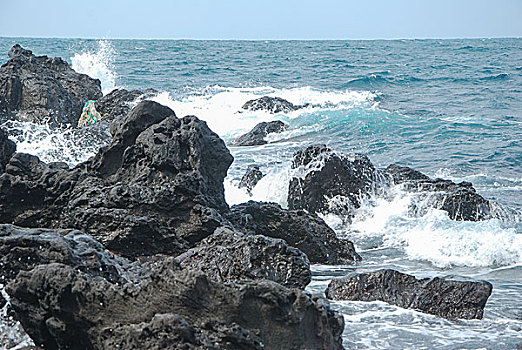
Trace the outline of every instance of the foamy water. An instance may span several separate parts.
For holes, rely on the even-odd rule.
[[[100,79],[103,93],[106,94],[116,88],[116,79],[117,75],[114,69],[114,61],[116,53],[111,43],[106,40],[100,40],[97,42],[98,46],[97,50],[76,53],[71,58],[72,68],[78,72],[86,74],[93,78]]]

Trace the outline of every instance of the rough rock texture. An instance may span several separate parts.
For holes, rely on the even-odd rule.
[[[297,248],[306,254],[311,263],[335,264],[350,263],[361,260],[360,256],[356,253],[352,241],[338,239],[334,231],[320,218],[314,214],[309,214],[302,210],[284,210],[278,204],[249,201],[232,207],[231,212],[227,217],[237,229],[246,233],[262,235],[285,240],[291,246]]]
[[[263,96],[263,97],[247,101],[242,107],[242,109],[254,111],[261,110],[267,111],[271,113],[285,113],[297,110],[305,107],[308,105],[301,106],[292,104],[292,103],[282,98],[276,97]]]
[[[5,166],[9,161],[11,157],[14,153],[16,150],[16,146],[14,142],[8,139],[8,135],[0,127],[0,174],[4,172],[5,168]]]
[[[112,120],[124,117],[129,113],[132,107],[132,103],[137,101],[139,99],[146,99],[157,93],[157,91],[153,89],[148,89],[144,92],[137,90],[115,89],[95,102],[95,109],[102,115],[105,120]]]
[[[392,164],[386,168],[386,172],[392,176],[395,184],[403,184],[408,191],[415,192],[424,192],[432,194],[429,202],[434,208],[445,210],[451,219],[455,220],[476,221],[489,219],[495,216],[493,212],[491,202],[485,199],[476,192],[471,183],[467,182],[455,183],[449,180],[437,179],[432,179],[425,175],[413,169]],[[422,211],[423,208],[411,208],[415,211]]]
[[[106,251],[99,242],[79,231],[70,230],[29,229],[15,226],[2,224],[0,228],[0,284],[5,284],[16,277],[20,271],[28,271],[41,264],[58,263],[65,264],[82,271],[87,272],[93,276],[100,276],[110,281],[117,282],[122,280],[120,273],[121,267],[128,261]]]
[[[206,123],[192,116],[178,119],[172,110],[155,102],[143,101],[125,117],[115,120],[111,127],[112,141],[110,145],[102,148],[94,158],[68,171],[62,164],[44,164],[36,157],[24,154],[15,154],[6,166],[6,172],[0,176],[0,223],[12,223],[26,227],[69,228],[80,229],[96,238],[107,248],[119,254],[132,258],[138,254],[149,255],[160,253],[178,255],[213,232],[223,222],[220,213],[229,209],[224,199],[223,180],[233,159],[222,140],[207,127]]]
[[[478,282],[446,280],[442,278],[427,278],[419,280],[412,276],[394,270],[384,269],[375,272],[356,274],[340,279],[333,279],[326,290],[326,295],[329,299],[340,300],[373,301],[380,300],[405,308],[411,308],[427,313],[447,318],[482,319],[485,305],[492,291],[492,284],[483,280]]]
[[[26,50],[18,45],[14,45],[9,52],[10,60],[0,67],[0,119],[14,119],[39,123],[46,122],[57,124],[67,124],[76,125],[81,114],[83,104],[88,100],[102,98],[101,84],[98,79],[93,79],[86,75],[75,72],[65,61],[58,57],[52,58],[45,56],[34,56],[30,50]]]
[[[289,126],[281,121],[273,121],[269,122],[262,122],[256,125],[252,130],[247,133],[236,138],[232,143],[233,146],[245,146],[262,145],[268,143],[265,139],[268,134],[275,133],[280,133],[287,130]]]
[[[359,154],[348,156],[336,153],[323,145],[309,147],[294,154],[292,165],[294,173],[289,185],[288,200],[288,209],[304,209],[310,212],[331,212],[344,215],[351,215],[355,209],[360,207],[361,199],[369,196],[377,190],[380,184],[385,182],[385,178],[374,166],[366,156]]]
[[[200,270],[213,280],[218,282],[235,281],[246,279],[268,279],[279,283],[287,287],[304,289],[311,281],[310,263],[306,255],[299,250],[288,246],[284,240],[269,238],[259,235],[245,235],[226,228],[218,228],[215,233],[202,241],[198,247],[192,249],[176,258],[182,267],[191,270]]]
[[[261,171],[259,166],[257,165],[250,165],[247,169],[246,173],[242,177],[238,186],[240,188],[246,188],[246,190],[250,193],[251,191],[264,176],[264,175]]]
[[[238,342],[245,341],[255,344],[258,337],[266,349],[342,349],[341,338],[343,318],[332,310],[324,299],[310,296],[297,289],[289,289],[270,281],[257,281],[223,284],[212,281],[199,272],[182,270],[170,258],[152,262],[147,269],[148,273],[129,283],[112,283],[100,277],[95,277],[69,266],[55,263],[37,266],[33,270],[20,272],[15,280],[7,286],[13,308],[27,332],[37,344],[41,344],[47,349],[98,349],[109,348],[114,344],[125,344],[128,340],[134,347],[137,341],[151,347],[147,339],[136,339],[136,332],[152,327],[146,335],[159,340],[154,348],[161,348],[165,330],[173,329],[173,337],[180,337],[180,345],[193,342],[190,326],[183,325],[182,320],[173,316],[161,319],[161,314],[178,315],[195,328],[204,330],[213,324],[222,325],[220,330],[215,326],[210,333],[230,334],[221,339]],[[110,339],[110,332],[116,332],[113,343]],[[127,330],[122,329],[126,325],[130,325]]]

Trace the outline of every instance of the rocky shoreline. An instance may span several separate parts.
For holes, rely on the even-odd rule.
[[[9,53],[10,60],[0,68],[0,117],[6,120],[22,116],[23,120],[76,125],[85,100],[97,99],[96,107],[105,117],[91,128],[110,127],[110,143],[87,161],[72,168],[63,163],[44,163],[35,156],[16,152],[16,146],[0,128],[0,278],[9,297],[8,305],[36,345],[49,349],[179,349],[342,349],[343,318],[325,298],[303,291],[311,279],[310,264],[355,264],[361,260],[351,241],[340,239],[317,214],[329,212],[351,217],[362,199],[378,193],[391,184],[403,184],[410,192],[435,193],[434,206],[446,211],[453,220],[484,220],[494,215],[491,202],[478,195],[471,184],[430,178],[409,168],[393,165],[383,170],[377,169],[365,155],[341,155],[322,145],[312,146],[295,153],[293,161],[294,176],[288,190],[289,210],[274,203],[248,202],[230,208],[225,200],[223,183],[233,159],[223,140],[194,115],[180,118],[169,108],[145,99],[150,92],[117,90],[101,98],[100,82],[77,74],[60,58],[37,57],[17,45]],[[424,282],[399,272],[376,273],[332,282],[325,295],[334,300],[379,300],[449,318],[481,318],[492,287],[488,282],[437,280],[431,288],[421,288]],[[277,122],[272,129],[265,123],[246,136],[244,146],[263,144],[267,133],[286,131],[287,125]],[[244,104],[243,109],[281,111],[279,105],[293,110],[304,107],[291,105],[279,99],[264,98]],[[244,181],[251,187],[262,177],[258,168]],[[36,82],[26,83],[28,75],[38,77]],[[131,109],[129,101],[144,99]],[[439,294],[450,285],[451,292]],[[440,300],[430,304],[425,300]]]

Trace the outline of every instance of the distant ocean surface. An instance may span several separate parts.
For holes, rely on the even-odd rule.
[[[472,182],[479,194],[510,210],[510,215],[504,219],[475,222],[451,221],[443,211],[431,210],[421,217],[411,217],[407,210],[415,198],[398,188],[392,189],[386,198],[374,198],[360,208],[352,225],[343,224],[342,218],[331,216],[323,217],[340,235],[353,241],[364,261],[352,266],[313,265],[314,280],[307,290],[321,294],[330,279],[354,271],[372,271],[381,268],[393,268],[419,277],[444,276],[459,279],[485,279],[493,284],[493,293],[487,304],[483,320],[448,320],[378,302],[333,302],[334,307],[343,313],[345,320],[344,345],[354,349],[514,349],[522,340],[522,39],[350,41],[229,41],[105,40],[0,38],[0,63],[7,61],[9,48],[17,42],[38,55],[59,56],[70,62],[74,69],[100,79],[105,94],[115,88],[138,89],[154,88],[160,92],[153,99],[171,107],[179,117],[192,114],[202,119],[227,142],[250,129],[259,122],[279,119],[291,125],[289,130],[270,139],[273,143],[252,147],[229,147],[235,158],[225,181],[226,198],[230,206],[248,200],[275,201],[285,206],[293,152],[311,144],[323,143],[342,153],[365,153],[379,168],[395,163],[417,169],[432,177]],[[11,131],[20,151],[36,154],[46,161],[65,161],[72,165],[91,157],[100,145],[80,142],[46,127],[19,122],[2,126]],[[278,96],[297,104],[310,103],[310,107],[287,114],[272,115],[264,112],[236,113],[246,101],[263,95]],[[236,186],[249,164],[258,164],[266,175],[253,190],[251,196]],[[11,330],[0,327],[5,337]]]

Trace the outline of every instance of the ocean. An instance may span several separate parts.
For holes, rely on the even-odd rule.
[[[197,41],[175,40],[107,40],[0,38],[0,63],[7,61],[9,48],[17,42],[38,55],[59,56],[71,63],[73,68],[101,80],[104,94],[115,88],[159,90],[153,99],[172,108],[178,116],[197,115],[228,143],[261,121],[282,120],[291,126],[282,134],[270,135],[270,144],[250,147],[228,147],[235,159],[225,180],[226,201],[231,205],[250,200],[273,201],[286,207],[293,152],[312,144],[324,144],[341,153],[364,153],[377,166],[383,168],[392,163],[411,167],[433,177],[472,182],[478,193],[506,210],[503,218],[477,222],[452,221],[444,211],[432,209],[413,217],[407,209],[419,198],[393,186],[386,195],[369,199],[358,211],[352,223],[332,215],[322,215],[338,236],[352,239],[363,260],[355,265],[313,265],[313,280],[306,290],[321,294],[330,280],[355,271],[360,272],[391,268],[420,277],[444,276],[456,279],[485,279],[494,285],[482,320],[449,320],[377,302],[331,302],[345,318],[344,346],[351,349],[514,349],[522,340],[522,39],[339,41]],[[43,161],[64,161],[72,165],[88,159],[102,145],[72,137],[71,133],[38,125],[11,122],[2,126],[11,132],[19,151],[38,155]],[[263,112],[238,112],[245,101],[265,95],[281,97],[295,104],[311,104],[306,108],[286,114],[270,114]],[[236,186],[247,167],[256,163],[266,175],[249,194]],[[0,324],[3,339],[10,337],[13,349],[27,341],[18,337],[15,327]]]

